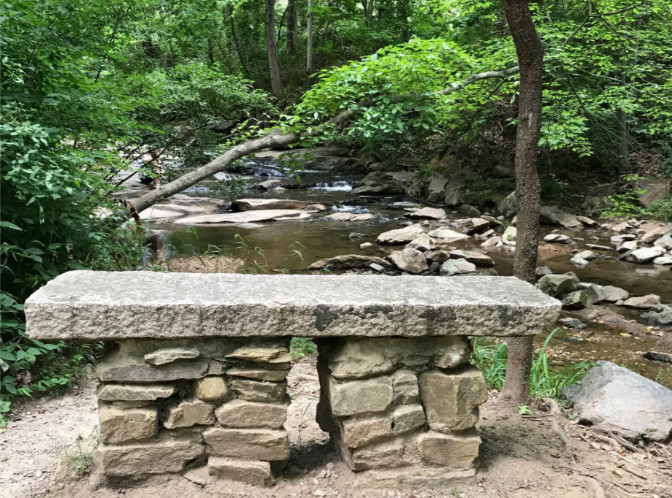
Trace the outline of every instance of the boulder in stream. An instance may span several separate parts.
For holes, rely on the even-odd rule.
[[[439,208],[424,207],[420,209],[415,209],[406,214],[407,217],[414,219],[424,219],[441,220],[446,218],[446,214],[443,209]]]
[[[652,263],[656,265],[660,265],[667,266],[672,265],[672,255],[664,255],[653,260]]]
[[[621,288],[613,286],[607,285],[609,286],[603,286],[602,288],[606,295],[604,299],[605,301],[614,303],[619,301],[623,301],[627,300],[630,296],[629,292]]]
[[[543,240],[546,242],[551,243],[555,243],[570,244],[572,241],[570,237],[566,235],[562,234],[551,233],[551,234],[546,235]]]
[[[472,251],[464,250],[451,250],[450,253],[450,259],[465,259],[471,263],[479,267],[491,267],[496,266],[494,262],[488,255],[481,253]]]
[[[378,265],[385,269],[391,269],[392,265],[388,261],[383,258],[372,256],[368,256],[351,254],[338,256],[331,258],[325,258],[317,261],[309,266],[308,270],[320,271],[324,270],[335,271],[360,270],[367,270],[372,269],[372,265]]]
[[[552,274],[543,276],[536,284],[536,287],[540,289],[543,292],[553,297],[560,297],[574,291],[577,291],[581,289],[581,285],[577,276],[574,273],[570,272],[565,274]]]
[[[508,226],[501,237],[501,242],[506,245],[515,245],[517,236],[517,229],[513,226]]]
[[[560,225],[566,228],[573,228],[582,226],[582,224],[575,215],[565,212],[554,206],[542,206],[540,212],[540,222],[553,225]]]
[[[309,218],[310,214],[301,210],[277,209],[271,210],[261,210],[233,213],[210,214],[202,215],[190,216],[176,220],[175,224],[188,225],[233,224],[251,223],[265,221],[297,220]]]
[[[672,325],[672,306],[668,305],[659,304],[651,307],[648,312],[642,314],[642,318],[646,320],[655,325]]]
[[[565,388],[563,392],[573,403],[579,415],[579,422],[589,424],[602,429],[614,431],[629,439],[635,440],[644,437],[657,441],[666,441],[672,434],[672,390],[616,364],[604,361],[598,361],[596,366],[580,381]]]
[[[460,233],[445,227],[441,227],[429,232],[429,236],[435,239],[437,243],[442,244],[448,244],[460,240],[464,240],[470,238],[470,236],[466,234]]]
[[[416,237],[424,232],[423,228],[418,223],[401,228],[388,231],[381,234],[377,237],[377,243],[385,245],[396,245],[407,244],[416,238]]]
[[[399,270],[413,274],[418,274],[427,271],[428,267],[424,254],[418,250],[408,247],[407,247],[401,251],[394,252],[387,257]]]
[[[450,276],[463,274],[474,273],[476,272],[476,266],[465,259],[449,259],[442,264],[440,271],[441,274]]]
[[[668,235],[663,235],[663,236],[654,241],[654,246],[658,246],[662,247],[667,250],[672,250],[672,236]]]
[[[635,250],[625,257],[626,260],[637,264],[645,264],[651,262],[655,259],[659,257],[664,255],[666,251],[663,247],[658,246],[649,247],[641,248]]]
[[[634,308],[639,309],[648,309],[661,304],[660,301],[660,296],[654,294],[650,294],[644,296],[632,297],[624,301],[622,305],[626,307]]]
[[[325,220],[334,221],[349,222],[364,221],[368,221],[376,218],[374,214],[368,213],[357,213],[341,212],[334,213],[324,217]]]
[[[404,189],[400,182],[391,174],[379,171],[373,171],[363,178],[358,186],[352,190],[352,194],[396,194],[403,193]]]
[[[252,210],[281,209],[305,209],[309,204],[308,202],[288,199],[251,199],[238,199],[231,202],[231,210],[234,212],[244,212]]]

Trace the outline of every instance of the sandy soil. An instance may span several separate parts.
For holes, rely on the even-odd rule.
[[[472,497],[672,497],[672,450],[670,446],[654,444],[645,449],[625,448],[612,437],[575,424],[551,405],[540,402],[531,407],[530,415],[504,415],[493,398],[482,407],[479,429],[483,442],[477,479],[473,485],[440,490],[358,490],[352,488],[352,475],[314,421],[319,387],[313,358],[306,358],[294,364],[288,380],[292,401],[286,425],[293,447],[291,461],[273,488],[261,489],[235,483],[211,481],[202,470],[195,469],[182,476],[156,478],[131,486],[94,489],[86,475],[74,480],[59,464],[63,448],[76,442],[78,436],[86,438],[96,431],[96,404],[92,384],[86,385],[58,399],[31,402],[22,406],[11,420],[8,430],[0,435],[0,496],[16,498],[39,495],[52,497],[107,498],[121,494],[136,498],[163,497],[320,497],[324,496],[355,497],[395,496],[420,498],[445,496]]]

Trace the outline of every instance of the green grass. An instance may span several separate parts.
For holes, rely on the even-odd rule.
[[[291,339],[290,350],[291,356],[293,360],[306,356],[315,355],[317,354],[317,346],[312,340],[308,338],[295,337]]]
[[[533,399],[549,397],[561,402],[565,401],[562,391],[565,387],[576,382],[582,378],[594,364],[589,361],[582,361],[578,363],[568,365],[561,369],[550,367],[548,358],[547,346],[558,329],[554,329],[546,338],[539,353],[533,357],[530,379],[530,394]],[[506,371],[507,349],[504,343],[490,344],[484,342],[478,338],[474,340],[471,362],[483,372],[489,388],[501,390],[504,380]]]

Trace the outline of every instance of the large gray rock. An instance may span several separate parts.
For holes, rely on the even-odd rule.
[[[508,195],[499,203],[498,208],[499,213],[508,218],[512,217],[516,214],[517,208],[516,192],[514,191]]]
[[[663,236],[654,241],[654,246],[658,246],[662,247],[667,250],[672,250],[672,236],[668,235],[663,235]]]
[[[612,286],[605,286],[602,288],[605,293],[604,301],[615,303],[615,302],[627,300],[630,296],[630,293],[623,289],[618,287]]]
[[[625,259],[628,261],[639,264],[645,264],[651,262],[658,257],[663,256],[666,252],[664,248],[660,246],[655,246],[651,247],[640,248],[635,250],[628,255]]]
[[[232,213],[222,213],[199,215],[185,217],[174,221],[177,224],[193,226],[205,225],[253,223],[267,221],[279,221],[291,219],[295,220],[309,218],[310,214],[303,210],[281,209],[267,209],[265,210],[260,210]]]
[[[399,270],[413,274],[418,274],[427,270],[428,266],[424,254],[418,250],[408,247],[407,247],[401,251],[397,251],[390,254],[389,259]]]
[[[651,307],[648,312],[642,314],[642,318],[646,319],[651,323],[658,325],[668,325],[672,324],[672,306],[659,304]]]
[[[240,199],[236,200],[231,203],[231,210],[235,212],[242,212],[254,210],[290,209],[304,209],[310,202],[287,199],[258,199]]]
[[[352,255],[342,255],[330,258],[321,259],[311,264],[308,269],[310,270],[319,271],[325,270],[332,271],[363,270],[371,270],[371,265],[376,264],[381,266],[385,269],[393,267],[388,261],[380,257],[360,255],[350,254]]]
[[[391,175],[380,171],[373,171],[363,178],[358,186],[352,190],[352,193],[357,195],[368,194],[392,194],[403,193],[403,187],[401,183]]]
[[[553,206],[542,206],[540,212],[540,222],[555,225],[560,225],[566,228],[573,228],[582,226],[582,224],[575,215],[565,212]]]
[[[442,244],[448,244],[460,240],[465,240],[470,238],[470,236],[450,229],[446,227],[440,227],[440,228],[430,231],[428,235],[436,240],[437,243]]]
[[[427,190],[427,201],[431,203],[443,202],[445,195],[445,188],[448,181],[445,177],[437,175],[433,175],[430,180]]]
[[[560,297],[574,291],[580,290],[581,286],[578,278],[574,273],[570,272],[565,274],[555,274],[545,275],[537,282],[536,286],[543,292],[554,297]]]
[[[424,207],[424,208],[412,210],[406,216],[413,219],[424,219],[441,220],[446,218],[446,214],[443,209],[439,208]]]
[[[660,296],[653,294],[642,296],[632,297],[623,302],[623,306],[632,308],[643,309],[648,309],[660,305]]]
[[[450,276],[463,274],[474,273],[476,272],[476,265],[470,262],[465,259],[449,259],[443,263],[440,269],[441,274]]]
[[[644,436],[649,439],[665,442],[672,434],[672,391],[653,381],[624,368],[607,361],[599,361],[597,366],[592,369],[581,381],[566,388],[564,393],[574,404],[579,413],[579,420],[601,428],[615,431],[630,439],[637,439]]]
[[[25,306],[28,336],[38,339],[110,340],[151,338],[164,339],[216,337],[284,337],[391,336],[414,337],[431,335],[498,336],[534,335],[555,322],[559,312],[559,303],[528,284],[514,277],[473,276],[467,279],[450,279],[438,276],[398,277],[371,275],[267,275],[76,271],[61,275],[29,297]],[[123,376],[118,364],[100,374],[101,380],[119,382],[154,382],[205,377],[208,365],[197,359],[176,362],[161,366],[135,365]]]
[[[388,231],[381,234],[377,237],[377,241],[379,244],[390,245],[398,245],[405,244],[410,242],[423,233],[423,228],[418,223],[401,228]]]
[[[336,221],[347,222],[368,221],[376,218],[375,214],[369,213],[359,213],[337,212],[324,217],[323,220]]]

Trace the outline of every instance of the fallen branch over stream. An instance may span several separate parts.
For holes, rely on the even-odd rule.
[[[272,134],[236,145],[210,162],[140,197],[132,202],[133,207],[139,212],[143,211],[163,199],[180,192],[201,181],[219,172],[226,170],[232,162],[248,155],[266,148],[283,147],[297,143],[303,138],[317,135],[329,126],[346,124],[360,111],[375,104],[373,100],[368,99],[359,103],[355,108],[346,110],[322,124],[314,128],[310,132],[281,134]],[[422,95],[404,95],[396,97],[395,100],[426,98],[445,95],[464,88],[469,85],[485,79],[505,79],[519,72],[519,68],[516,66],[502,71],[492,71],[474,74],[458,82],[454,82],[446,88],[440,91]]]

